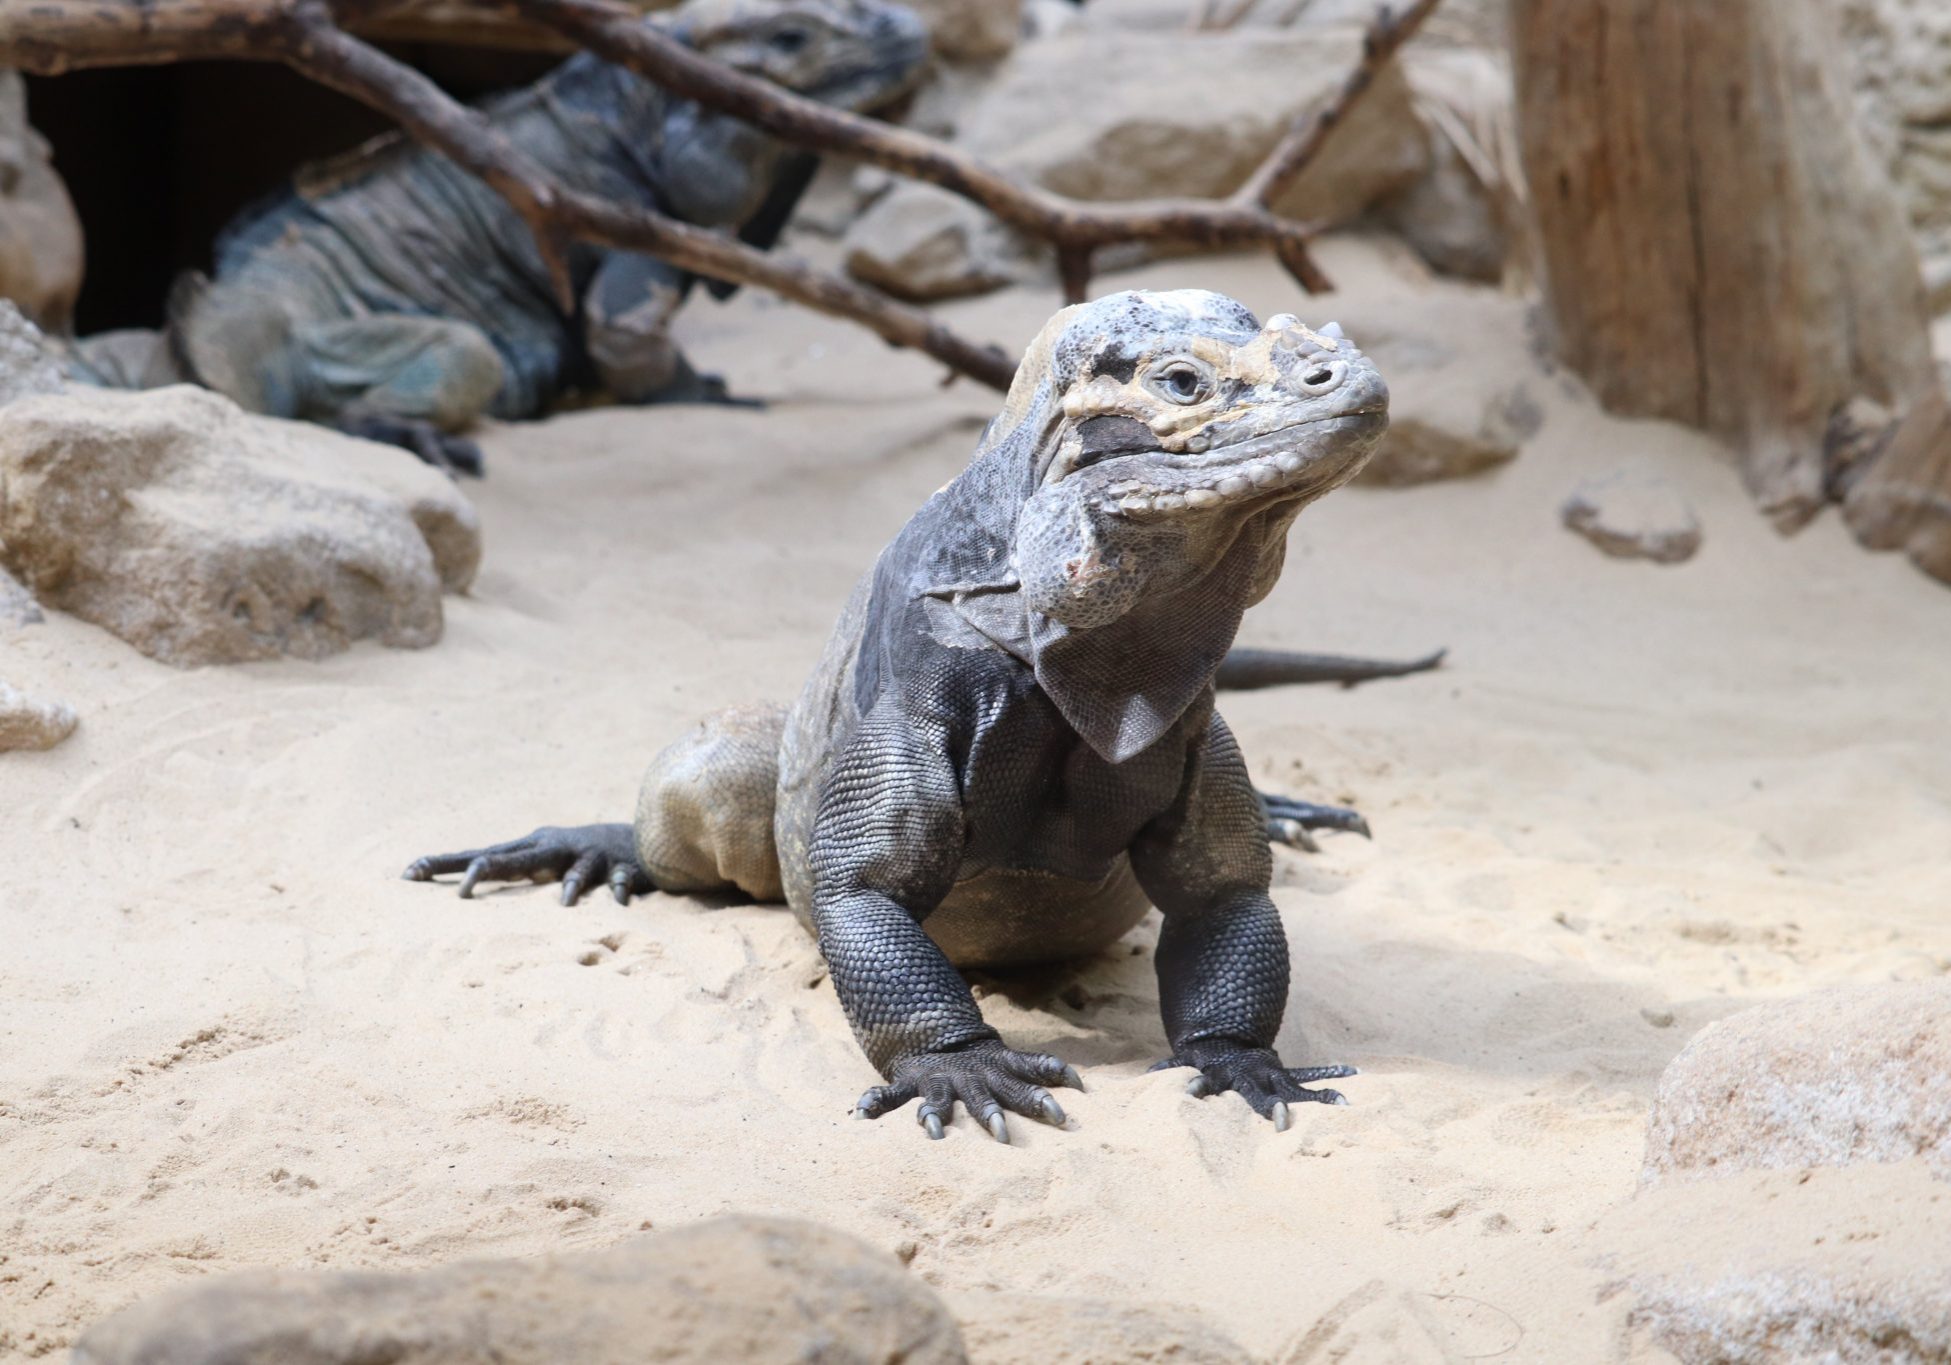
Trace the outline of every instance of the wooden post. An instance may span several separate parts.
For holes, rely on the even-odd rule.
[[[1894,498],[1891,482],[1936,479],[1937,516],[1951,519],[1951,446],[1933,456],[1932,441],[1951,441],[1930,346],[1918,259],[1894,193],[1859,138],[1833,6],[1821,0],[1515,0],[1512,37],[1523,157],[1537,219],[1553,346],[1610,410],[1679,420],[1715,433],[1736,447],[1749,489],[1781,530],[1796,529],[1841,491],[1824,444],[1839,413],[1880,408],[1893,418],[1888,439],[1847,477],[1868,510],[1878,488],[1885,513],[1851,517],[1866,540],[1883,547],[1909,542],[1887,509],[1900,500],[1910,518],[1929,497]],[[1925,567],[1951,579],[1949,549]]]

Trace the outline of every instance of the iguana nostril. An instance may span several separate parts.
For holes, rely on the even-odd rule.
[[[1304,376],[1303,382],[1310,386],[1320,386],[1325,384],[1333,378],[1333,371],[1327,368],[1318,368]]]

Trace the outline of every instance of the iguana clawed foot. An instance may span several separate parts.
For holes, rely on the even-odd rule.
[[[1320,851],[1310,832],[1318,830],[1335,830],[1356,833],[1366,838],[1373,838],[1365,817],[1351,809],[1316,804],[1266,792],[1258,792],[1267,813],[1267,836],[1270,842],[1291,846],[1310,852]]]
[[[631,896],[656,889],[638,861],[632,825],[618,823],[571,827],[541,827],[525,837],[485,848],[419,858],[405,869],[403,879],[421,881],[458,872],[464,874],[457,893],[469,899],[481,881],[562,881],[561,904],[575,905],[587,887],[607,882],[618,904],[628,904]]]
[[[1349,1101],[1334,1089],[1307,1089],[1311,1083],[1356,1076],[1356,1068],[1340,1065],[1294,1068],[1285,1067],[1273,1049],[1208,1043],[1181,1050],[1185,1053],[1154,1065],[1153,1070],[1192,1066],[1200,1072],[1187,1084],[1187,1094],[1199,1098],[1231,1091],[1239,1094],[1260,1116],[1272,1119],[1277,1132],[1290,1127],[1289,1104],[1311,1102],[1344,1105]]]
[[[1055,1055],[1014,1051],[995,1039],[987,1039],[950,1051],[916,1053],[896,1061],[891,1068],[890,1083],[867,1090],[856,1105],[856,1117],[874,1119],[920,1097],[917,1118],[931,1139],[941,1139],[958,1099],[997,1142],[1009,1142],[1005,1109],[1061,1127],[1067,1119],[1060,1105],[1045,1087],[1062,1086],[1081,1090],[1084,1086],[1075,1070]]]
[[[478,444],[472,440],[442,430],[431,422],[372,413],[342,415],[336,425],[348,434],[385,444],[397,445],[419,457],[424,462],[450,474],[483,477],[485,469],[484,458]]]

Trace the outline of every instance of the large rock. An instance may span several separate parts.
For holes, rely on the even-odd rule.
[[[1951,1178],[1951,980],[1833,988],[1744,1011],[1704,1028],[1669,1065],[1658,1084],[1641,1180],[1648,1184],[1676,1177],[1695,1178],[1754,1168],[1801,1168],[1922,1158],[1942,1178]]]
[[[67,330],[83,274],[83,243],[80,223],[62,180],[52,166],[48,146],[27,122],[25,83],[17,73],[0,70],[0,296],[15,301],[31,317],[51,331]]]
[[[1329,98],[1358,59],[1362,31],[1353,25],[1292,31],[1220,32],[1189,39],[1185,33],[1078,29],[1019,47],[958,125],[957,144],[1034,183],[1086,201],[1121,201],[1160,196],[1220,197],[1238,187],[1293,121]],[[870,208],[846,235],[849,271],[904,298],[934,298],[972,292],[1048,273],[1047,249],[1022,242],[975,206],[932,186],[901,183]],[[1281,213],[1314,221],[1347,220],[1421,174],[1430,162],[1427,138],[1410,110],[1408,87],[1392,62],[1311,166],[1274,206]]]
[[[64,704],[30,697],[0,680],[0,752],[12,750],[44,750],[53,748],[67,738],[77,726],[77,718],[73,710]]]
[[[891,1256],[816,1224],[779,1219],[727,1218],[593,1252],[474,1262],[409,1273],[272,1271],[235,1274],[127,1310],[87,1331],[72,1351],[74,1365],[484,1365],[623,1365],[627,1362],[845,1362],[849,1365],[951,1365],[966,1359],[955,1325],[935,1294]]]
[[[442,632],[441,592],[469,584],[480,560],[478,517],[447,478],[396,450],[307,425],[249,415],[218,395],[187,386],[140,394],[85,391],[24,399],[0,410],[0,560],[49,605],[103,626],[155,659],[181,666],[293,656],[318,659],[368,637],[402,648],[431,645]]]

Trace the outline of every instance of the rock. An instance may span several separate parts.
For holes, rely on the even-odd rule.
[[[955,1325],[934,1293],[893,1258],[839,1232],[795,1220],[731,1217],[622,1243],[602,1251],[472,1262],[407,1273],[271,1271],[237,1273],[127,1309],[86,1332],[72,1351],[74,1365],[527,1365],[567,1362],[829,1362],[946,1365],[967,1360]]]
[[[105,627],[153,658],[179,667],[291,656],[318,659],[368,637],[399,647],[430,646],[442,632],[441,590],[466,587],[479,562],[478,516],[446,477],[395,450],[312,426],[249,415],[216,393],[175,386],[143,394],[86,390],[22,400],[0,411],[0,559],[49,605]]]
[[[987,1362],[1037,1361],[1042,1365],[1106,1365],[1110,1362],[1168,1362],[1172,1365],[1250,1365],[1255,1357],[1190,1311],[1165,1308],[1141,1308],[1095,1300],[974,1291],[951,1295],[951,1303],[973,1360]]]
[[[0,297],[0,406],[31,395],[59,392],[64,385],[63,366],[41,332],[12,301]]]
[[[83,273],[83,243],[80,223],[62,180],[52,166],[48,146],[27,122],[25,83],[16,72],[0,70],[0,296],[15,301],[28,316],[50,331],[65,332],[70,324]]]
[[[1189,40],[1183,32],[1080,29],[1021,46],[998,71],[993,84],[961,117],[955,143],[1015,174],[1062,194],[1089,201],[1123,201],[1157,196],[1218,197],[1238,187],[1292,122],[1331,96],[1359,57],[1361,30],[1341,26],[1290,31],[1216,32]],[[1047,249],[986,225],[986,214],[937,188],[903,183],[872,206],[846,235],[847,266],[857,276],[904,297],[922,299],[977,292],[1003,281],[1038,278],[1051,271]],[[1429,162],[1427,139],[1409,109],[1408,86],[1394,63],[1388,65],[1313,166],[1275,203],[1278,212],[1315,221],[1345,221],[1422,174]],[[1160,99],[1161,83],[1194,97]]]
[[[1641,1176],[1643,1184],[1757,1168],[1801,1168],[1922,1158],[1941,1179],[1951,1179],[1951,981],[1934,980],[1834,988],[1756,1007],[1708,1026],[1669,1064],[1658,1085]]]
[[[64,704],[30,698],[0,680],[0,752],[15,750],[45,750],[53,748],[71,735],[78,723],[75,712]]]
[[[1611,557],[1646,559],[1661,563],[1679,563],[1691,558],[1701,546],[1702,534],[1700,524],[1678,489],[1665,479],[1641,473],[1623,472],[1582,482],[1561,507],[1562,522]]]
[[[1511,380],[1500,370],[1483,368],[1478,356],[1431,337],[1350,327],[1350,335],[1391,379],[1390,427],[1356,481],[1371,486],[1405,486],[1472,475],[1508,462],[1542,426],[1543,415],[1524,380]]]
[[[1836,1169],[1748,1171],[1713,1180],[1667,1184],[1643,1192],[1601,1220],[1593,1235],[1613,1279],[1606,1294],[1624,1288],[1633,1296],[1632,1320],[1686,1365],[1935,1365],[1951,1358],[1951,1277],[1944,1274],[1944,1249],[1951,1244],[1951,1200],[1917,1162]]]
[[[990,62],[1008,54],[1018,40],[1023,20],[1023,0],[903,0],[907,7],[919,13],[929,27],[932,54],[949,62]]]

